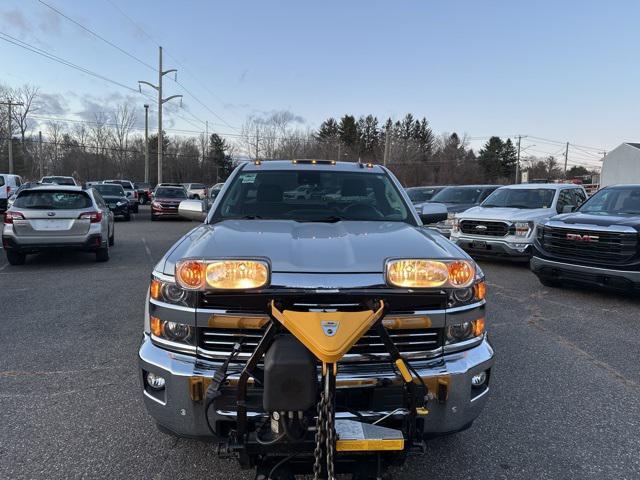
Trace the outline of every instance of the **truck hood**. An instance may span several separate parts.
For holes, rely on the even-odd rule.
[[[261,257],[270,259],[273,272],[325,273],[380,273],[384,271],[385,260],[389,258],[467,258],[466,254],[439,234],[428,229],[397,222],[344,221],[333,223],[306,223],[276,220],[228,220],[210,225],[203,225],[189,232],[166,254],[162,270],[165,274],[173,275],[176,262],[182,258]]]
[[[551,220],[564,223],[570,225],[599,226],[603,227],[618,226],[625,226],[634,228],[640,231],[640,218],[637,216],[629,216],[599,215],[585,214],[578,212],[558,215],[551,218]]]
[[[551,208],[533,209],[505,208],[499,207],[486,208],[481,206],[477,206],[469,209],[457,217],[463,219],[494,220],[519,221],[534,221],[544,219],[557,214],[556,210]]]

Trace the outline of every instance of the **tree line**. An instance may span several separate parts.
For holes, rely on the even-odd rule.
[[[467,137],[454,132],[436,135],[425,117],[420,118],[409,113],[396,122],[389,118],[382,122],[372,114],[360,116],[345,114],[338,119],[329,117],[315,129],[301,129],[299,119],[289,112],[283,111],[261,116],[250,116],[243,124],[239,134],[229,138],[219,134],[186,136],[163,135],[163,180],[185,182],[196,181],[212,184],[226,179],[238,159],[246,158],[273,159],[318,158],[386,164],[406,186],[447,184],[495,183],[514,183],[516,174],[517,149],[511,140],[492,136],[477,153],[470,148]],[[132,106],[124,103],[107,112],[96,112],[92,119],[70,125],[54,120],[38,123],[43,135],[41,143],[34,128],[39,107],[39,88],[26,85],[15,90],[0,86],[0,98],[10,98],[24,104],[13,109],[12,133],[7,131],[6,109],[0,110],[0,137],[3,141],[0,158],[0,171],[8,171],[7,145],[10,137],[13,145],[15,172],[28,179],[38,179],[41,171],[45,174],[74,175],[78,180],[87,181],[108,178],[125,178],[140,181],[144,178],[145,138],[134,128],[137,118]],[[558,179],[563,174],[554,158],[521,158],[521,169],[530,171],[529,178]],[[149,135],[150,182],[155,182],[157,169],[157,134]]]

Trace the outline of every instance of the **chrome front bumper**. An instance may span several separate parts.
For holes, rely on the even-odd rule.
[[[204,402],[191,400],[191,390],[194,378],[212,378],[219,363],[165,350],[153,344],[149,336],[145,334],[139,351],[140,377],[146,409],[158,424],[180,436],[195,438],[214,438],[205,423]],[[429,384],[444,383],[447,387],[447,398],[428,402],[429,413],[425,422],[425,434],[434,434],[458,431],[477,418],[486,403],[489,391],[489,385],[476,389],[471,384],[472,376],[490,369],[494,362],[494,351],[485,335],[478,345],[465,351],[450,353],[432,360],[411,362],[421,377]],[[400,382],[401,378],[388,366],[359,364],[341,366],[337,379],[338,383],[349,384],[349,380],[384,379]],[[148,371],[165,378],[166,384],[164,390],[157,392],[150,389],[143,379]],[[211,423],[220,420],[234,421],[235,411],[209,411]],[[379,415],[387,412],[360,412],[363,416]],[[249,412],[249,416],[261,415],[263,412]],[[360,388],[344,386],[339,388]],[[230,376],[231,381],[238,377]]]
[[[502,238],[489,237],[485,237],[478,235],[472,235],[458,234],[456,235],[451,235],[450,240],[456,244],[471,255],[486,256],[516,257],[527,258],[531,257],[532,248],[534,240],[532,236],[521,238],[510,236]],[[474,247],[479,243],[485,243],[489,248],[484,249]]]

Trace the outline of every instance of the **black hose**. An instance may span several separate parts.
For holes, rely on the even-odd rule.
[[[272,476],[278,468],[279,468],[284,464],[297,456],[301,452],[297,452],[284,458],[284,459],[278,462],[270,471],[268,475],[267,480],[272,480]]]

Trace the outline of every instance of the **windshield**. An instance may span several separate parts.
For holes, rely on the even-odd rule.
[[[100,185],[96,185],[92,187],[102,195],[105,196],[125,196],[125,193],[121,185],[111,185],[104,184]]]
[[[45,190],[25,190],[19,194],[14,203],[14,207],[25,209],[67,210],[72,210],[85,209],[92,206],[92,202],[89,196],[84,192],[49,191]]]
[[[407,193],[410,199],[413,203],[418,203],[425,202],[429,200],[437,193],[443,189],[441,188],[432,188],[414,187],[406,190]]]
[[[72,186],[76,185],[74,180],[72,179],[74,178],[66,177],[58,177],[52,176],[54,177],[45,177],[42,179],[42,183],[52,183],[60,185],[68,185]]]
[[[602,215],[640,215],[640,187],[633,187],[621,187],[601,190],[595,194],[584,204],[580,207],[578,211],[585,214]]]
[[[183,188],[158,188],[155,193],[155,198],[187,198],[186,193]]]
[[[214,219],[237,218],[283,219],[304,222],[334,222],[342,220],[379,221],[408,221],[409,212],[399,192],[389,177],[385,174],[325,171],[286,171],[242,172],[234,178],[214,215]]]
[[[556,191],[553,189],[545,189],[504,188],[494,191],[480,206],[489,208],[493,207],[516,208],[528,209],[551,208]]]
[[[474,204],[478,202],[482,191],[480,188],[460,187],[448,187],[438,193],[431,198],[431,202],[441,203],[464,204]]]

